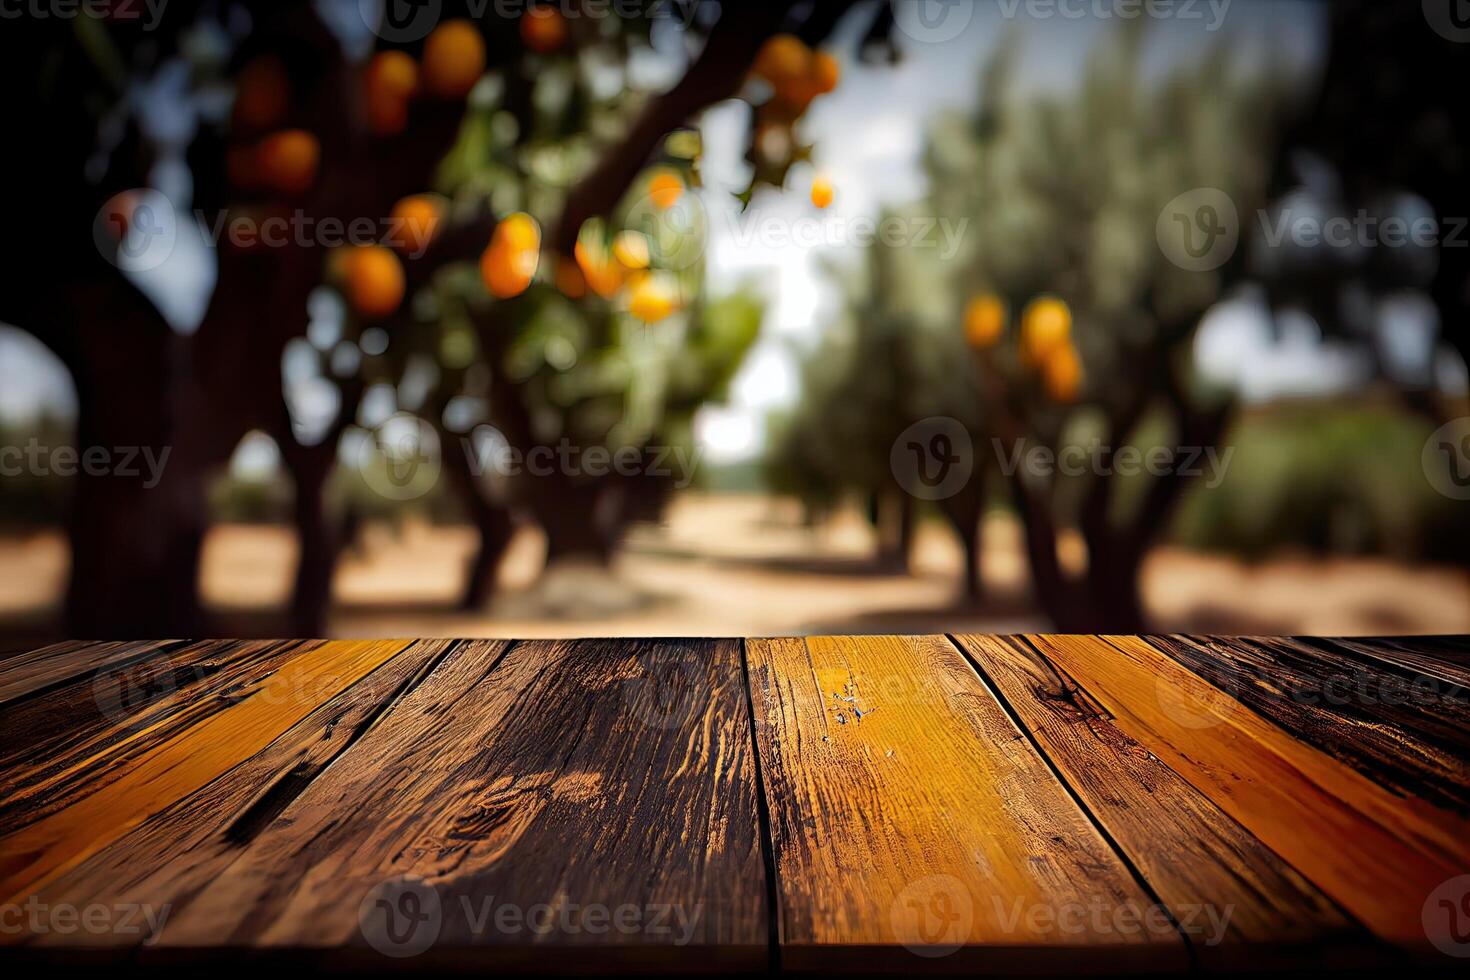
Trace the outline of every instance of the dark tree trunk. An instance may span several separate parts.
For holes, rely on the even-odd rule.
[[[465,588],[460,601],[460,608],[468,612],[483,608],[494,593],[502,560],[514,534],[515,524],[507,508],[491,500],[470,464],[472,450],[470,445],[441,427],[439,431],[446,472],[480,538],[477,550],[469,565]],[[442,419],[441,407],[434,414]]]

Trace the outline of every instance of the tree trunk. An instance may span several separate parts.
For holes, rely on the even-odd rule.
[[[496,585],[501,562],[514,534],[515,524],[507,508],[492,501],[470,465],[472,448],[466,439],[459,438],[441,427],[439,431],[446,471],[465,508],[466,514],[478,531],[480,540],[477,550],[469,565],[465,588],[460,601],[460,609],[470,611],[482,609],[492,596]],[[442,419],[442,406],[434,414]]]
[[[323,637],[327,631],[327,619],[331,604],[334,573],[342,542],[341,530],[327,498],[326,485],[333,468],[336,444],[334,440],[331,445],[285,455],[295,486],[294,514],[299,546],[299,554],[290,612],[292,630],[296,637]]]

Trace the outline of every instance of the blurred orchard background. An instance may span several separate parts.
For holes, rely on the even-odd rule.
[[[104,0],[68,17],[42,2],[0,30],[7,198],[0,317],[0,647],[60,636],[746,634],[1030,629],[1347,633],[1470,632],[1469,244],[1466,133],[1470,35],[1433,4],[1268,2],[1171,5],[815,0],[791,3],[391,2],[368,0]]]

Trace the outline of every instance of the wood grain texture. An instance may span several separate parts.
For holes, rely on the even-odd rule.
[[[1470,829],[1463,820],[1420,800],[1399,798],[1332,757],[1301,741],[1190,671],[1142,638],[1037,636],[1029,639],[1048,659],[1070,675],[1111,714],[1118,728],[1146,747],[1379,936],[1417,951],[1424,947],[1421,907],[1433,889],[1470,868]]]
[[[767,895],[758,828],[753,751],[737,641],[471,642],[459,644],[371,730],[307,785],[196,893],[180,900],[152,954],[222,943],[261,950],[330,950],[361,958],[354,965],[384,966],[395,953],[413,951],[415,967],[469,965],[477,969],[601,964],[752,968],[764,965],[769,951]],[[431,906],[436,909],[425,949],[398,942],[412,931],[409,913]]]
[[[96,792],[128,772],[129,763],[251,691],[253,686],[320,641],[204,641],[159,649],[150,656],[87,672],[0,710],[0,824],[10,832],[66,807],[82,796]]]
[[[1370,956],[1387,959],[1361,927],[1350,921],[1336,905],[1208,798],[1122,729],[1098,701],[1021,637],[957,636],[957,640],[1091,813],[1169,907],[1198,962],[1210,969],[1334,962],[1341,966],[1362,967]]]
[[[36,897],[49,905],[129,904],[148,908],[164,920],[235,860],[252,838],[277,817],[304,788],[381,719],[396,700],[406,695],[455,644],[447,640],[419,640],[353,685],[335,694],[256,754],[142,822],[139,826],[39,889]],[[131,947],[154,940],[150,931],[15,935],[11,941],[53,946]]]
[[[187,727],[160,734],[156,740],[147,726],[134,734],[143,741],[143,750],[110,763],[114,757],[107,752],[78,764],[108,771],[109,780],[98,779],[95,790],[73,797],[66,807],[51,812],[0,837],[0,901],[23,900],[52,879],[114,841],[152,815],[218,777],[265,746],[320,705],[402,651],[405,641],[337,641],[306,648],[269,672],[259,671],[212,697]]]
[[[1187,961],[1180,936],[1143,890],[954,647],[942,637],[812,638],[804,640],[749,640],[748,666],[779,887],[782,965],[816,968],[847,948],[858,965],[872,966],[900,945],[953,969],[1020,970],[1076,967],[1079,949],[1092,966],[1182,968]],[[923,966],[923,961],[898,949],[894,965]]]
[[[0,662],[0,706],[5,706],[51,686],[105,667],[114,667],[183,645],[178,641],[149,641],[105,642],[65,641],[7,658]]]
[[[1464,817],[1470,815],[1470,691],[1437,677],[1347,649],[1308,645],[1289,638],[1180,637],[1152,637],[1151,642],[1191,671],[1224,690],[1258,714],[1275,722],[1301,741],[1329,755],[1399,796],[1420,798]]]

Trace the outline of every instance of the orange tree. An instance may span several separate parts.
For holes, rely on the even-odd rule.
[[[320,630],[339,534],[323,491],[367,380],[383,376],[380,364],[356,371],[328,364],[335,410],[323,426],[292,418],[282,377],[282,353],[306,328],[312,291],[329,281],[352,303],[348,330],[392,333],[434,297],[422,287],[481,257],[493,239],[509,241],[486,258],[475,335],[493,340],[476,352],[493,369],[530,304],[574,253],[590,222],[610,217],[674,132],[706,105],[738,93],[762,50],[782,54],[762,67],[752,93],[751,145],[761,125],[791,125],[833,79],[831,62],[812,53],[851,2],[782,3],[688,22],[686,68],[666,91],[645,95],[624,88],[615,112],[591,111],[593,59],[623,79],[632,53],[647,46],[660,4],[634,16],[558,18],[549,8],[470,20],[471,4],[445,2],[439,22],[423,32],[381,28],[365,58],[352,54],[312,4],[239,1],[222,5],[170,4],[155,21],[113,16],[30,21],[6,30],[0,60],[15,97],[4,108],[8,132],[50,135],[5,161],[10,186],[26,189],[16,215],[33,237],[7,241],[4,257],[20,285],[8,288],[0,314],[48,343],[76,378],[79,397],[78,440],[86,445],[145,446],[171,453],[162,483],[83,476],[75,494],[67,628],[75,634],[181,635],[199,631],[198,562],[209,517],[204,488],[244,434],[258,428],[275,436],[294,481],[301,556],[292,606],[297,632]],[[167,321],[114,260],[153,211],[127,190],[147,186],[155,159],[182,150],[189,169],[193,208],[217,217],[216,282],[203,319],[192,333]],[[187,81],[186,125],[161,136],[149,128],[136,87],[165,78]],[[664,279],[650,279],[616,302],[650,319],[673,304]],[[509,208],[534,212],[548,229],[535,249],[496,228]],[[360,228],[369,223],[349,255],[336,256],[319,230]],[[497,199],[503,180],[545,188],[516,205]],[[466,115],[487,100],[495,107],[478,122],[498,139],[475,142]],[[550,115],[539,100],[557,77],[572,94]],[[444,215],[418,196],[438,185],[454,192]],[[500,507],[482,511],[488,540],[509,526]],[[490,404],[510,407],[516,379],[503,377]],[[391,229],[427,225],[426,241],[398,241]],[[548,162],[537,151],[559,137],[571,144]],[[785,178],[779,159],[755,181]],[[688,399],[720,386],[708,377],[703,388],[670,396]],[[473,160],[441,168],[450,150]],[[96,226],[115,229],[111,240],[93,234]],[[514,432],[515,417],[490,421]],[[271,222],[287,232],[265,241]]]
[[[929,155],[934,201],[939,211],[972,216],[953,314],[971,346],[987,418],[980,453],[992,453],[1007,475],[1010,497],[1024,527],[1035,595],[1047,614],[1062,629],[1139,631],[1145,623],[1138,585],[1141,562],[1162,531],[1194,468],[1187,463],[1218,442],[1230,415],[1231,399],[1201,382],[1193,369],[1192,342],[1200,318],[1240,280],[1243,250],[1220,251],[1221,262],[1195,262],[1172,246],[1167,216],[1180,195],[1202,195],[1200,208],[1228,198],[1241,215],[1251,215],[1263,196],[1274,85],[1269,77],[1241,72],[1223,45],[1156,84],[1144,80],[1138,67],[1143,30],[1128,29],[1098,49],[1072,98],[1020,97],[1010,86],[1017,46],[1009,46],[986,70],[980,110],[972,117],[950,119],[934,131]],[[1070,526],[1079,533],[1087,555],[1079,568],[1059,559],[1059,536]],[[1047,461],[1069,445],[1081,450],[1082,471],[1068,476]],[[1149,461],[1148,474],[1126,481],[1120,473],[1127,458]],[[1189,218],[1201,212],[1185,197]]]

